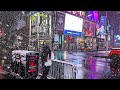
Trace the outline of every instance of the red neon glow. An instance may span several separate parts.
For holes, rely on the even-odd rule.
[[[36,66],[36,63],[32,61],[30,61],[29,64],[29,66]]]
[[[33,72],[37,71],[36,67],[35,69],[28,70],[28,72]]]

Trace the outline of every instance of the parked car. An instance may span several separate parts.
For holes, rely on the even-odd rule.
[[[112,48],[112,49],[108,55],[111,59],[115,60],[120,58],[120,48]]]

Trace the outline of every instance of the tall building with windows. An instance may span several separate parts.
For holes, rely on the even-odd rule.
[[[52,15],[53,17],[53,12],[51,11],[42,11],[38,12],[31,12],[30,19],[30,24],[29,39],[29,48],[36,50],[38,50],[38,51],[42,48],[44,44],[48,44],[52,49],[52,40],[53,36],[52,38],[53,32],[53,19]]]

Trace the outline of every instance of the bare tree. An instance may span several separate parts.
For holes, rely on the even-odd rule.
[[[10,53],[11,55],[11,48],[13,44],[15,39],[15,35],[17,34],[15,27],[16,27],[17,21],[16,22],[17,17],[20,12],[21,11],[0,11],[0,25],[4,30],[4,34],[1,38],[0,49],[0,63],[1,65],[1,61],[5,58],[2,57],[6,56],[8,59],[10,55],[11,57]]]

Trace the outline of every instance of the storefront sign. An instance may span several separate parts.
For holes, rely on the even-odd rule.
[[[71,30],[66,30],[65,29],[64,34],[68,35],[77,36],[81,36],[82,34],[82,32],[70,31]]]
[[[66,41],[70,41],[74,42],[74,37],[71,36],[67,36],[66,39]]]
[[[65,18],[65,14],[60,12],[57,12],[56,17],[56,31],[58,31],[63,32],[64,30],[64,26]]]

